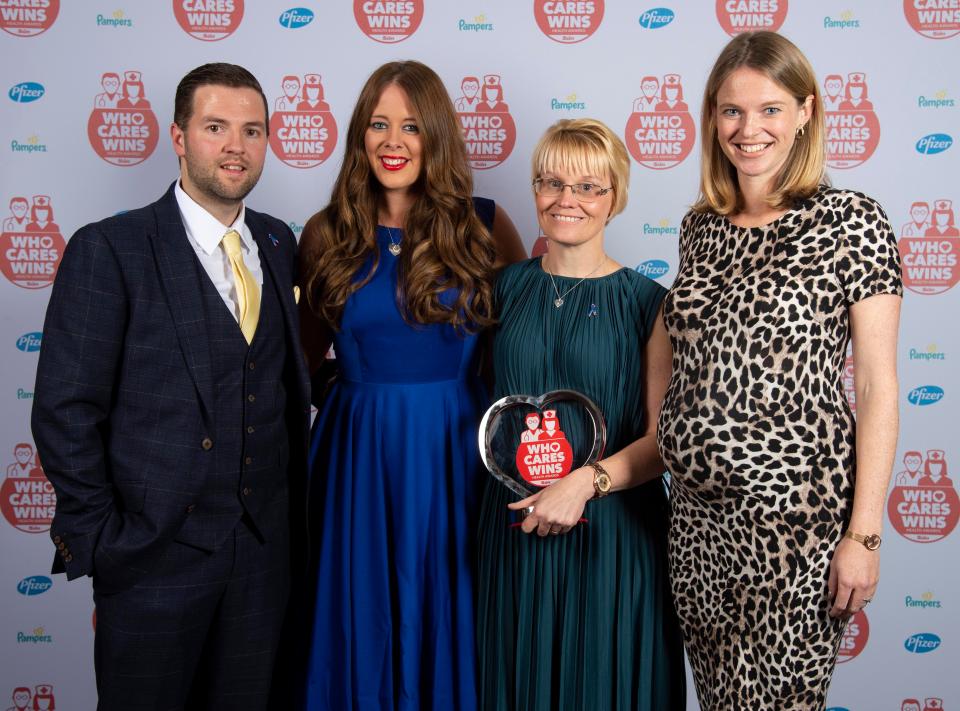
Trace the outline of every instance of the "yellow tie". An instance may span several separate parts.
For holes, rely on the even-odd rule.
[[[222,238],[221,242],[230,262],[233,271],[237,295],[239,311],[239,322],[240,328],[248,344],[251,343],[258,324],[260,305],[260,289],[253,276],[244,263],[241,252],[240,241],[240,234],[234,230],[229,230]]]

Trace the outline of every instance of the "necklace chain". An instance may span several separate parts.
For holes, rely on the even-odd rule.
[[[607,262],[607,256],[604,255],[603,260],[592,270],[588,274],[581,278],[571,287],[561,294],[558,288],[554,277],[548,265],[543,262],[543,266],[549,275],[556,297],[553,303],[558,310],[565,302],[564,299],[568,295],[588,278],[600,269]]]

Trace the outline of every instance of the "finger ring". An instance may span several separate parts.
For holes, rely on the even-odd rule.
[[[525,515],[529,515],[533,513],[534,511],[534,506],[532,505],[523,509],[523,514]]]
[[[864,606],[865,606],[872,601],[872,598],[866,598],[862,601]]]
[[[550,532],[551,535],[557,535],[562,532],[562,528],[560,527],[551,527]]]

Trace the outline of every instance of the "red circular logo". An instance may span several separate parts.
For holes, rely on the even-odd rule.
[[[13,449],[13,462],[7,465],[5,478],[0,488],[0,508],[7,521],[18,530],[29,533],[39,533],[49,530],[55,512],[56,496],[53,488],[45,476],[30,443],[23,442],[15,445]]]
[[[534,12],[538,27],[548,38],[561,43],[575,43],[586,39],[594,33],[602,22],[604,11],[604,0],[534,0]]]
[[[632,112],[627,122],[624,137],[625,143],[634,160],[645,167],[653,169],[667,169],[676,166],[690,154],[696,138],[696,129],[687,104],[684,100],[681,78],[679,74],[666,74],[662,78],[652,75],[645,76],[640,80],[641,95],[634,99]]]
[[[948,473],[945,450],[931,449],[923,453],[917,449],[905,452],[903,459],[903,468],[894,475],[894,486],[888,499],[887,512],[891,523],[898,532],[909,540],[920,543],[928,543],[941,540],[952,532],[960,518],[960,499]]]
[[[38,195],[29,200],[25,197],[13,197],[9,204],[10,216],[3,220],[0,238],[0,269],[8,280],[22,288],[33,289],[44,288],[52,284],[66,245],[58,225],[54,222],[52,202],[49,196]]]
[[[495,167],[507,159],[512,151],[516,140],[516,127],[504,97],[503,87],[500,75],[489,74],[482,77],[474,76],[464,77],[461,83],[461,95],[454,101],[463,132],[470,164],[475,169],[486,169]]]
[[[274,111],[270,118],[270,132],[269,143],[275,155],[286,164],[298,168],[313,168],[323,163],[332,153],[337,141],[337,125],[325,99],[321,74],[305,74],[302,78],[298,75],[288,74],[281,81],[282,94],[275,100]]]
[[[38,35],[50,28],[57,18],[60,7],[60,0],[32,0],[28,2],[6,1],[0,3],[0,28],[10,34],[19,37],[29,37]]]
[[[776,32],[783,23],[787,14],[788,4],[787,0],[716,0],[716,15],[721,26],[727,34],[734,36],[742,32],[763,30]]]
[[[951,199],[940,199],[930,201],[920,200],[913,203],[910,209],[910,219],[901,229],[899,248],[903,266],[903,285],[916,293],[928,295],[941,293],[950,289],[960,280],[960,273],[957,268],[957,260],[960,253],[960,232],[955,224],[955,215]]]
[[[843,663],[852,660],[862,652],[866,645],[869,637],[869,623],[864,611],[860,610],[853,615],[848,622],[841,641],[837,659],[837,663]]]
[[[546,486],[563,477],[570,472],[573,461],[572,448],[560,426],[555,410],[544,410],[542,414],[534,411],[527,413],[524,419],[526,428],[521,434],[521,439],[516,455],[515,464],[522,477],[528,482],[536,486]]]
[[[196,39],[206,41],[217,41],[229,36],[236,30],[242,21],[244,10],[244,0],[173,0],[173,11],[178,23],[184,31]]]
[[[375,41],[383,43],[394,43],[402,41],[414,34],[422,21],[424,9],[422,0],[354,0],[354,17],[361,31]]]
[[[960,2],[956,0],[904,0],[903,5],[904,13],[909,24],[917,32],[925,37],[933,39],[947,39],[960,33]]]
[[[146,94],[140,71],[134,70],[129,70],[121,73],[111,72],[103,73],[100,80],[102,91],[95,95],[93,102],[94,107],[88,120],[87,133],[91,146],[100,157],[113,165],[125,167],[139,164],[148,158],[156,148],[159,136],[159,126]]]
[[[827,163],[830,167],[844,169],[859,166],[871,157],[877,147],[880,137],[880,125],[868,95],[865,73],[859,72],[850,72],[845,79],[840,74],[829,74],[824,81],[823,101],[827,135]]]

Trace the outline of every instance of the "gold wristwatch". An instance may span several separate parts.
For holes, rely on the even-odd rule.
[[[876,534],[868,534],[866,535],[854,533],[849,530],[844,533],[844,538],[848,538],[860,543],[870,551],[874,551],[878,550],[881,544],[881,537]]]
[[[592,462],[588,465],[594,469],[594,477],[593,484],[595,493],[594,498],[601,498],[610,493],[612,485],[612,481],[608,473],[599,462]]]

